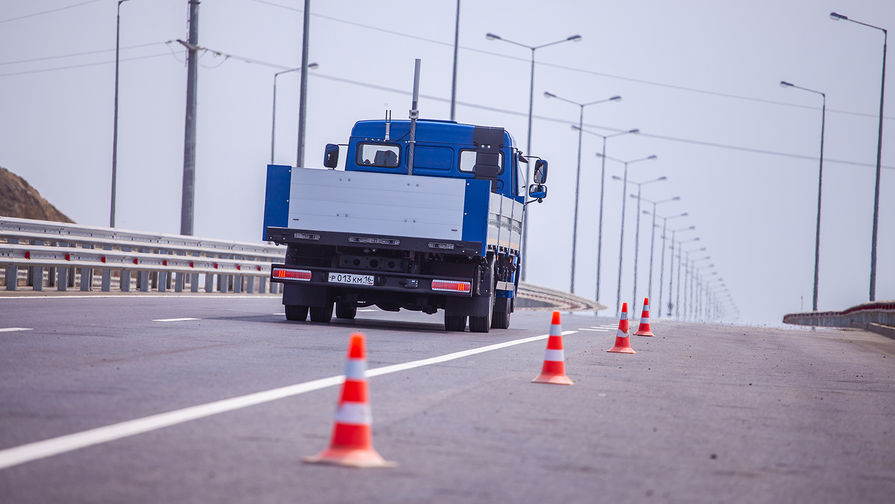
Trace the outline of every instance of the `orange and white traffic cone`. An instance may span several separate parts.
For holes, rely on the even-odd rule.
[[[552,317],[551,325],[544,358],[541,374],[531,382],[538,383],[565,385],[571,385],[574,383],[565,375],[564,354],[562,339],[562,330],[560,320],[560,312],[554,311]]]
[[[364,468],[379,467],[395,467],[396,463],[384,460],[373,448],[372,443],[371,420],[366,373],[365,339],[362,333],[353,333],[350,338],[344,381],[335,417],[330,447],[313,457],[302,457],[303,462],[329,464]]]
[[[655,336],[650,327],[649,316],[649,299],[645,297],[643,307],[642,314],[638,330],[633,334],[640,336],[645,336],[650,337]]]
[[[630,347],[630,339],[627,334],[629,329],[627,315],[627,303],[623,303],[622,311],[620,317],[616,338],[615,345],[610,349],[606,352],[635,354],[636,352]]]

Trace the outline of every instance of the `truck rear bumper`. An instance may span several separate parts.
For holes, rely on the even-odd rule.
[[[284,264],[272,264],[270,281],[279,283],[333,288],[348,291],[384,291],[456,297],[472,297],[475,287],[472,278],[410,274],[378,271],[369,271],[327,267],[307,266],[288,266]],[[372,277],[373,285],[368,285],[361,283],[347,283],[336,281],[330,281],[331,273],[364,277]],[[279,272],[285,270],[291,272],[299,271],[311,273],[310,275],[300,274],[302,278],[277,276]]]
[[[367,247],[385,250],[396,250],[420,252],[439,253],[450,255],[459,255],[471,257],[481,256],[483,247],[481,242],[380,235],[367,235],[360,233],[350,233],[274,227],[267,227],[266,240],[282,244],[319,245],[353,247]]]

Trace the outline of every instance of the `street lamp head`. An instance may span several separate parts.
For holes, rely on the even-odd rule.
[[[667,180],[667,176],[662,176],[655,180],[659,181],[662,181]]]
[[[636,128],[628,131],[627,133],[632,134],[639,134],[640,132],[640,130]]]
[[[610,97],[609,100],[610,101],[621,101],[622,99],[623,98],[619,95],[615,95],[617,96]]]
[[[671,198],[671,201],[679,201],[681,198],[678,196],[674,196],[676,197]],[[683,214],[683,215],[687,215],[685,214],[687,213]]]
[[[650,155],[650,156],[645,159],[651,160],[654,160],[658,158],[658,156],[656,155]]]
[[[621,177],[619,177],[615,175],[613,175],[612,178],[614,180],[622,180]]]
[[[556,95],[547,91],[546,91],[543,93],[545,98],[555,98],[556,96]]]
[[[788,87],[794,87],[794,84],[790,83],[786,81],[780,81],[780,86],[785,88]]]
[[[835,12],[831,12],[830,14],[830,18],[835,21],[844,20],[848,20],[848,17],[844,15]]]
[[[491,33],[486,33],[486,39],[491,40],[501,40],[501,37],[495,34]]]
[[[695,225],[691,226],[688,228],[686,228],[692,230],[695,229]],[[697,239],[698,241],[698,238]]]
[[[578,34],[570,36],[565,40],[570,41],[580,42],[582,40],[582,36]]]
[[[315,69],[319,67],[319,64],[315,62],[311,62],[313,63],[309,63],[307,66],[308,69]]]

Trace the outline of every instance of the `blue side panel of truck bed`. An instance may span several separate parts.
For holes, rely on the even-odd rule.
[[[288,227],[288,209],[291,184],[291,167],[282,165],[268,165],[267,169],[266,192],[264,214],[264,219],[262,231],[262,241],[267,239],[266,233],[267,227]]]
[[[466,181],[466,189],[464,205],[464,212],[462,234],[462,241],[476,241],[482,243],[482,249],[481,254],[483,258],[486,254],[487,241],[488,209],[491,182],[487,180],[479,180],[471,179]]]

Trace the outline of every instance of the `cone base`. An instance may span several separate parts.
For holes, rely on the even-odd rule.
[[[565,375],[556,375],[542,374],[532,380],[532,383],[554,384],[559,385],[572,385],[575,383]]]
[[[624,347],[614,346],[613,348],[606,350],[606,352],[617,353],[636,354],[636,350],[635,352],[631,347]]]
[[[638,331],[634,333],[634,335],[641,336],[649,337],[653,337],[656,335],[650,331],[652,330],[648,330],[642,331],[638,330]]]
[[[344,466],[362,468],[385,468],[396,467],[397,463],[384,460],[374,449],[349,449],[331,448],[323,451],[316,456],[302,457],[302,462],[316,464],[323,464]]]

